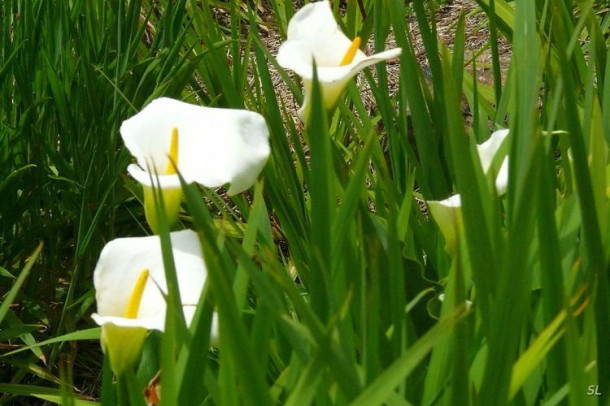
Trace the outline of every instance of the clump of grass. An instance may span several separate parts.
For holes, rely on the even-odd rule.
[[[335,12],[348,33],[358,33],[380,50],[391,31],[402,50],[398,94],[390,97],[385,65],[363,75],[373,91],[374,105],[364,107],[355,84],[350,85],[338,109],[329,115],[321,106],[320,88],[314,84],[311,119],[302,127],[277,93],[271,69],[277,70],[300,102],[300,85],[277,65],[260,32],[260,28],[278,29],[282,36],[295,9],[291,2],[274,0],[267,5],[278,17],[268,28],[249,2],[108,2],[100,1],[49,2],[34,0],[0,4],[0,193],[0,289],[0,350],[2,402],[18,404],[27,396],[54,402],[109,404],[125,394],[133,404],[143,404],[142,390],[160,367],[163,404],[357,404],[479,404],[483,405],[598,404],[593,393],[610,394],[608,277],[610,254],[608,188],[610,180],[607,45],[603,34],[609,21],[591,1],[567,2],[477,0],[487,14],[491,30],[510,40],[513,57],[503,84],[498,57],[492,58],[493,86],[479,83],[464,62],[464,18],[459,18],[452,52],[438,41],[432,15],[423,1],[412,2],[432,76],[429,82],[419,66],[405,19],[407,8],[402,0],[349,2],[344,10],[335,2]],[[102,246],[113,237],[146,234],[138,187],[124,173],[130,158],[118,136],[119,124],[153,98],[163,95],[212,106],[252,109],[264,114],[271,132],[272,155],[255,187],[248,194],[229,198],[222,193],[184,184],[185,198],[180,226],[198,230],[210,276],[189,333],[170,315],[164,335],[150,334],[138,373],[121,394],[101,353],[89,350],[100,334],[88,316],[95,306],[91,274]],[[489,136],[488,123],[509,128],[509,182],[507,196],[498,196],[479,164],[474,145]],[[458,249],[447,252],[441,231],[421,202],[444,199],[454,193],[462,195]],[[221,348],[210,351],[208,335],[214,308],[221,322]],[[465,126],[461,106],[463,94],[475,118],[472,127]],[[96,374],[103,386],[75,396]],[[167,246],[169,227],[164,226],[160,235]],[[93,359],[98,363],[94,371],[84,370]],[[495,33],[490,38],[492,51],[498,47]]]

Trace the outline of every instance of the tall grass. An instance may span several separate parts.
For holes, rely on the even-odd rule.
[[[591,1],[477,0],[490,28],[492,85],[477,82],[472,62],[465,58],[465,18],[458,18],[453,48],[439,42],[434,20],[435,2],[389,0],[333,3],[336,16],[350,37],[358,34],[380,51],[391,34],[401,49],[398,93],[390,96],[385,64],[364,73],[374,101],[365,107],[356,84],[350,85],[338,110],[328,113],[320,104],[322,89],[314,83],[311,118],[301,126],[289,101],[277,96],[278,75],[298,102],[302,100],[299,79],[280,69],[267,45],[270,32],[285,37],[288,21],[297,9],[291,1],[248,2],[188,1],[5,1],[0,2],[0,312],[0,404],[27,404],[35,398],[62,404],[144,404],[142,390],[160,368],[162,405],[310,405],[589,405],[610,403],[610,303],[609,288],[610,110],[606,106],[610,88],[607,36],[610,18]],[[184,184],[185,199],[179,228],[194,228],[199,234],[210,278],[188,331],[170,299],[166,331],[148,336],[139,370],[117,384],[99,347],[99,330],[88,317],[95,307],[92,272],[102,246],[112,238],[147,234],[138,185],[125,174],[130,158],[117,132],[121,122],[161,94],[203,105],[251,109],[265,115],[270,131],[271,157],[252,191],[228,199],[223,192]],[[488,138],[493,129],[509,127],[509,192],[500,197],[478,162],[474,145]],[[424,202],[444,199],[455,192],[462,196],[458,249],[450,250]],[[432,78],[420,66],[406,18],[417,22]],[[508,67],[499,66],[498,37],[509,39],[513,58]],[[211,349],[209,336],[213,310],[220,319],[220,346]],[[169,227],[161,220],[162,248],[169,254]],[[464,125],[463,103],[475,114],[473,126]],[[175,271],[170,256],[165,255],[169,277]]]

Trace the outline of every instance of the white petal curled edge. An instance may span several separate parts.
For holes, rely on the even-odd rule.
[[[493,161],[500,148],[509,134],[509,129],[503,129],[493,132],[490,136],[490,138],[477,146],[477,150],[481,163],[482,169],[486,174],[489,170]],[[497,193],[500,195],[506,193],[508,182],[508,157],[505,157],[496,176],[495,184]]]
[[[315,45],[302,50],[305,55],[309,50],[311,53],[307,55],[308,62],[311,66],[311,56],[315,57],[317,63],[320,67],[325,66],[338,66],[352,42],[340,29],[333,14],[329,1],[321,1],[308,4],[295,13],[289,22],[288,26],[286,43],[293,41],[303,41]],[[354,58],[359,58],[365,55],[359,50]]]
[[[318,79],[322,88],[323,103],[326,108],[331,108],[336,105],[344,89],[351,78],[368,66],[375,64],[384,60],[390,59],[400,55],[401,49],[398,48],[385,51],[371,56],[365,57],[358,62],[353,62],[352,64],[338,67],[322,67],[318,68]],[[313,74],[313,66],[310,62],[307,66],[302,64],[293,69],[296,73],[303,77],[304,87],[304,99],[303,104],[298,111],[298,116],[305,122],[310,107],[311,99],[311,90]]]
[[[383,61],[398,57],[402,52],[401,47],[383,51],[379,53],[367,56],[359,50],[354,60],[350,64],[342,66],[333,65],[329,66],[321,64],[312,50],[306,51],[313,46],[308,42],[303,40],[285,41],[280,47],[278,51],[277,58],[278,63],[283,67],[292,70],[306,81],[313,80],[313,65],[312,61],[315,60],[318,74],[318,80],[323,84],[348,80],[367,67]],[[345,53],[347,49],[343,49],[337,52]]]
[[[120,130],[126,146],[136,158],[142,172],[155,171],[163,176],[168,164],[168,158],[173,128],[178,128],[178,170],[187,182],[196,182],[208,187],[217,187],[230,183],[229,194],[239,193],[251,187],[266,162],[270,152],[269,141],[269,131],[264,118],[260,114],[245,110],[213,108],[199,106],[168,98],[158,98],[149,103],[143,110],[123,123]],[[131,167],[130,172],[139,182],[151,186],[150,175],[144,175]],[[177,178],[168,182],[171,188],[176,186]]]
[[[157,174],[145,170],[138,164],[130,164],[127,169],[128,173],[138,182],[144,186],[157,187],[157,186],[163,189],[176,189],[181,187],[179,176],[176,174],[169,175]]]
[[[491,165],[494,158],[509,133],[509,129],[505,129],[496,131],[491,134],[489,139],[482,143],[477,145],[477,149],[478,153],[481,163],[483,171],[486,173]]]
[[[448,249],[453,252],[457,249],[458,233],[460,228],[461,216],[461,197],[459,194],[455,194],[441,201],[429,201],[427,202],[430,212],[440,229],[445,238]]]
[[[158,317],[153,317],[130,319],[130,318],[111,316],[102,316],[94,312],[91,317],[98,325],[102,326],[107,324],[111,324],[119,327],[132,328],[143,328],[147,330],[156,330],[163,331],[165,322],[164,318],[165,314],[162,314]]]

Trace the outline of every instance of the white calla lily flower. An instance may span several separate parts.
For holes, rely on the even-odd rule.
[[[484,173],[488,173],[492,165],[494,159],[509,133],[509,129],[502,129],[504,130],[499,130],[492,133],[489,139],[482,143],[477,145],[477,150]],[[495,182],[497,193],[501,195],[506,192],[508,184],[508,157],[505,157],[498,171]]]
[[[167,287],[159,236],[131,238],[118,238],[108,243],[103,249],[94,272],[94,285],[96,290],[97,312],[92,315],[93,320],[102,327],[102,348],[109,353],[112,369],[118,374],[136,362],[147,331],[152,330],[163,331],[165,326],[166,302],[163,295],[167,293]],[[202,254],[200,243],[196,233],[190,229],[171,233],[170,236],[183,310],[187,324],[191,322],[207,277],[207,273]],[[218,332],[216,315],[214,315],[211,335],[214,342],[217,338]]]
[[[237,194],[251,187],[265,164],[270,152],[268,139],[269,131],[264,118],[260,114],[245,110],[213,108],[199,106],[168,98],[157,98],[136,115],[123,122],[120,131],[126,146],[138,162],[129,166],[128,171],[144,188],[146,215],[152,229],[156,232],[156,219],[152,189],[157,183],[163,192],[166,210],[171,223],[176,220],[179,209],[181,195],[178,171],[188,183],[195,182],[208,187],[219,187],[229,183],[228,194]]]
[[[458,194],[454,194],[448,198],[440,201],[431,201],[427,202],[430,212],[438,225],[445,239],[447,250],[452,254],[454,254],[458,247],[458,235],[462,227],[461,204],[461,196]]]
[[[304,86],[304,103],[297,113],[304,122],[309,114],[311,87],[313,76],[313,61],[315,60],[319,82],[323,91],[324,106],[328,109],[334,108],[350,79],[366,67],[386,60],[398,57],[401,52],[400,48],[391,49],[383,52],[368,56],[358,49],[361,43],[358,36],[352,42],[341,31],[333,15],[330,3],[326,0],[308,4],[295,13],[288,24],[287,39],[278,49],[277,60],[279,65],[294,72],[303,78]]]
[[[458,193],[440,201],[427,201],[432,216],[437,223],[445,239],[448,252],[453,253],[457,248],[458,236],[462,227],[461,204],[461,197]],[[477,145],[477,150],[483,171],[487,174],[491,170],[493,162],[501,147],[509,133],[508,129],[494,131],[488,140],[482,143]],[[495,186],[498,194],[502,194],[506,193],[508,182],[508,157],[504,157],[495,179]]]

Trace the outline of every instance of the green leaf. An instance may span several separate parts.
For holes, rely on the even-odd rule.
[[[44,387],[32,385],[10,384],[0,383],[0,393],[5,393],[17,395],[35,397],[62,405],[61,401],[62,397],[60,390]],[[99,403],[76,398],[73,403],[77,406],[92,406],[99,405]]]
[[[391,395],[391,394],[400,383],[409,376],[409,375],[428,354],[435,344],[439,342],[450,334],[452,329],[466,314],[462,311],[456,310],[438,323],[433,327],[414,344],[408,348],[406,352],[381,373],[370,385],[363,390],[360,394],[351,404],[351,406],[363,406],[383,404]]]
[[[102,328],[98,327],[77,331],[69,333],[59,336],[28,346],[3,354],[5,356],[13,355],[20,352],[47,345],[57,343],[61,343],[70,341],[89,340],[99,340],[101,335],[101,329]]]
[[[521,355],[513,367],[512,375],[509,392],[509,399],[513,398],[529,376],[545,357],[552,348],[556,342],[560,339],[563,334],[562,326],[565,318],[565,310],[558,314],[555,318],[536,338],[530,345],[526,351]]]
[[[41,251],[42,251],[43,243],[41,242],[28,259],[27,263],[21,271],[18,277],[12,287],[4,298],[0,306],[0,323],[2,322],[8,311],[10,306],[13,302],[25,280],[30,272],[38,257]]]

